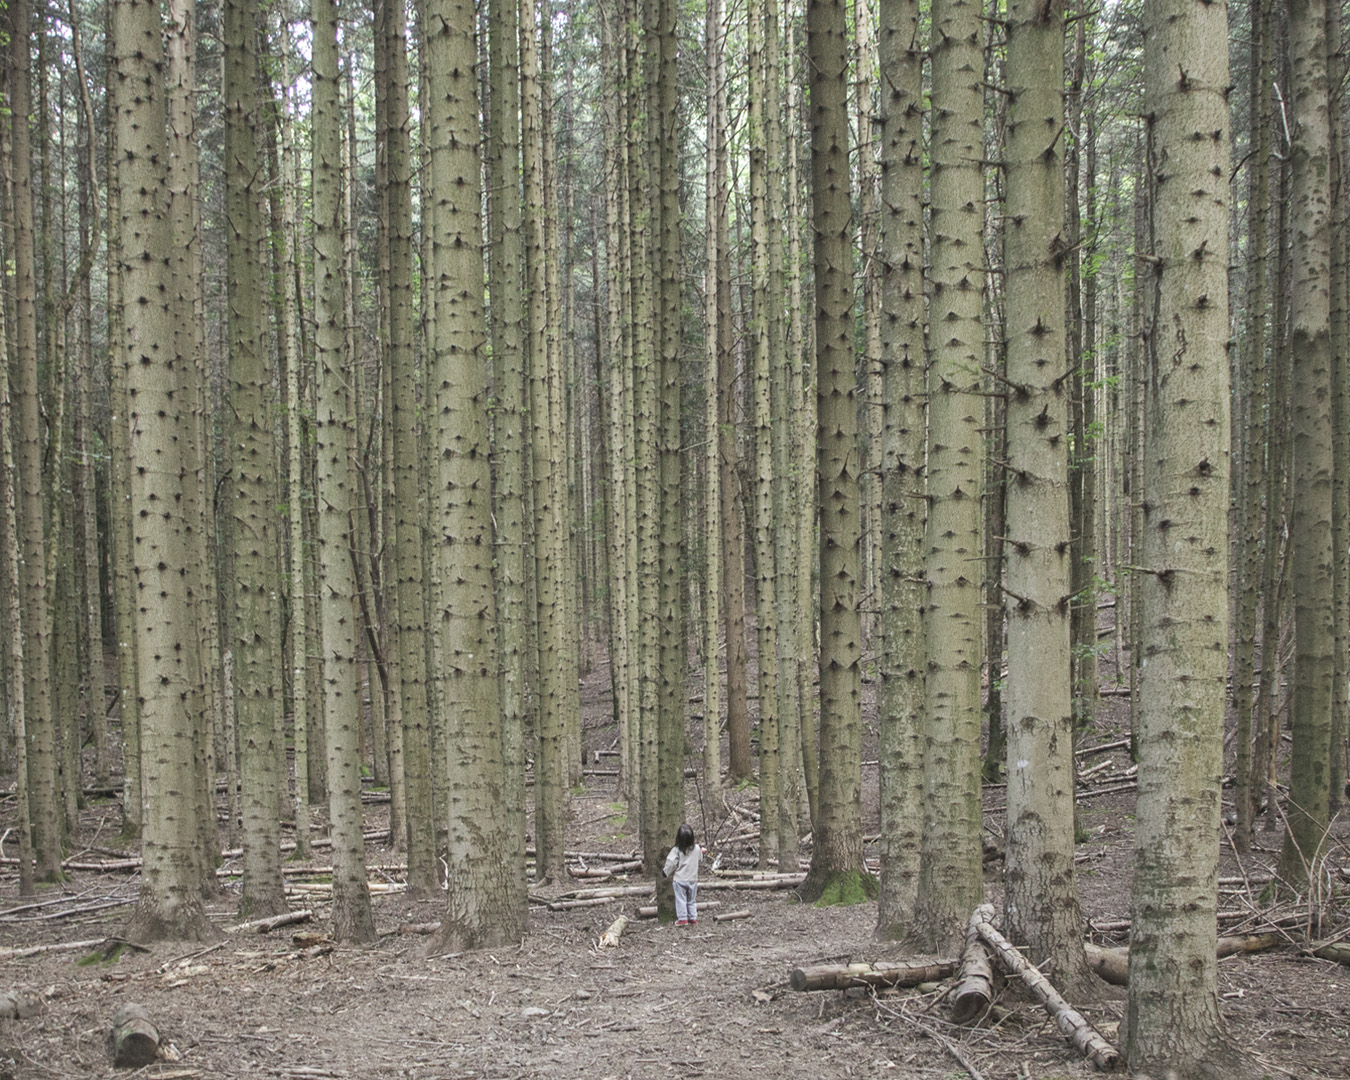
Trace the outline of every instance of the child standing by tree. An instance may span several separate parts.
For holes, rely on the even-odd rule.
[[[696,901],[701,848],[695,843],[693,829],[687,822],[678,827],[675,843],[666,859],[662,875],[672,879],[678,927],[697,923],[697,908]]]

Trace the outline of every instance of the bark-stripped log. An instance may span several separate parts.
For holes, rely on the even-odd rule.
[[[124,1068],[138,1068],[151,1064],[157,1059],[160,1042],[160,1035],[144,1007],[137,1004],[128,1003],[120,1007],[113,1016],[110,1037],[111,1050],[114,1066]]]
[[[969,922],[961,961],[960,980],[952,995],[952,1019],[958,1023],[968,1023],[985,1014],[993,999],[993,965],[988,949],[979,937],[979,924],[991,922],[994,916],[994,906],[986,904],[977,907]]]
[[[795,991],[843,989],[862,986],[897,987],[909,987],[950,978],[958,969],[957,959],[939,959],[931,961],[913,961],[816,965],[793,969],[790,976],[790,984]]]
[[[229,927],[230,932],[255,932],[259,934],[264,934],[279,927],[308,921],[312,916],[312,910],[308,909],[295,910],[269,917],[252,920]]]
[[[1033,965],[986,920],[978,924],[978,933],[995,952],[1001,964],[1010,974],[1018,977],[1041,1003],[1064,1037],[1099,1070],[1108,1071],[1115,1069],[1121,1063],[1118,1051],[1099,1034],[1085,1018],[1070,1006],[1037,968]]]
[[[612,922],[599,939],[599,947],[617,947],[623,932],[629,920],[626,916],[620,916]]]

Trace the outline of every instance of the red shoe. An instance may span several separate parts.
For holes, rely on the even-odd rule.
[[[696,925],[697,921],[697,919],[690,919],[689,921],[689,925]]]
[[[677,926],[684,926],[688,925],[688,920],[677,920],[676,923]]]

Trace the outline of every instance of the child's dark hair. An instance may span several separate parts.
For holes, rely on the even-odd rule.
[[[687,822],[679,826],[676,836],[676,845],[680,851],[687,853],[693,847],[694,841],[694,834],[692,828]]]

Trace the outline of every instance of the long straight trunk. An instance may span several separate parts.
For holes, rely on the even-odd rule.
[[[5,721],[14,738],[16,775],[15,786],[16,809],[18,815],[19,895],[26,897],[36,893],[28,784],[24,660],[24,642],[21,612],[22,601],[20,551],[16,509],[17,470],[13,450],[14,411],[9,386],[8,363],[0,363],[0,552],[5,560],[0,579],[3,585],[6,622],[9,630],[3,653],[6,664],[3,672],[7,687]],[[8,356],[4,304],[0,302],[0,356]]]
[[[1251,47],[1249,91],[1251,102],[1251,152],[1249,166],[1246,315],[1244,341],[1239,357],[1240,375],[1234,395],[1234,407],[1245,411],[1242,424],[1234,423],[1236,475],[1235,502],[1240,530],[1237,550],[1233,698],[1237,724],[1234,803],[1236,810],[1235,840],[1241,852],[1249,851],[1259,788],[1253,779],[1253,688],[1263,525],[1263,455],[1267,400],[1267,279],[1270,203],[1271,111],[1269,91],[1273,33],[1269,23],[1270,4],[1265,0],[1251,2]]]
[[[1216,921],[1221,768],[1228,643],[1229,363],[1228,359],[1229,87],[1227,27],[1225,6],[1158,0],[1145,11],[1146,158],[1153,201],[1147,248],[1152,267],[1143,323],[1146,434],[1139,594],[1144,654],[1139,681],[1137,832],[1133,876],[1126,1053],[1131,1070],[1156,1075],[1239,1079],[1261,1074],[1230,1042],[1218,1011]]]
[[[117,146],[118,124],[109,122],[107,148],[107,234],[108,298],[107,316],[109,427],[109,556],[117,671],[116,682],[122,749],[122,836],[132,840],[140,835],[142,815],[139,696],[136,684],[135,604],[132,568],[132,522],[129,504],[130,483],[127,414],[128,355],[121,349],[123,304],[122,298],[121,199]],[[115,80],[110,80],[105,103],[109,115],[114,117],[120,107]]]
[[[711,821],[716,810],[715,792],[720,792],[721,775],[720,728],[722,695],[719,668],[722,574],[722,533],[718,427],[718,374],[721,361],[722,331],[719,283],[729,254],[721,245],[728,210],[726,117],[727,105],[724,14],[723,0],[711,0],[706,4],[705,43],[707,89],[704,296],[705,300],[704,447],[704,574],[703,589],[704,717],[703,798],[705,820]]]
[[[319,579],[328,801],[333,845],[334,933],[337,940],[359,943],[374,939],[375,929],[366,880],[360,794],[359,753],[360,703],[357,681],[357,596],[352,561],[352,512],[357,504],[357,478],[350,475],[348,449],[352,411],[344,346],[343,261],[341,191],[341,128],[336,7],[332,0],[313,0],[311,12],[314,27],[312,152],[315,268],[314,338],[317,379],[317,405],[314,429],[317,468]]]
[[[261,193],[256,186],[264,179],[255,133],[259,124],[256,41],[250,12],[241,0],[227,0],[224,13],[224,91],[227,222],[227,301],[230,393],[229,438],[233,448],[230,493],[234,541],[233,648],[244,827],[244,880],[240,903],[240,917],[264,917],[286,910],[280,862],[280,822],[277,815],[282,748],[277,744],[280,672],[274,669],[274,598],[276,594],[274,461],[271,380],[266,361],[267,324],[261,276],[256,272],[262,253]]]
[[[489,280],[491,289],[493,357],[497,384],[494,455],[498,463],[494,503],[497,526],[496,590],[501,671],[501,700],[508,807],[512,814],[513,846],[518,849],[520,874],[516,887],[524,889],[526,731],[530,685],[527,567],[531,525],[527,487],[525,325],[521,272],[523,265],[519,59],[519,9],[516,0],[493,0],[490,6],[490,49],[489,152],[493,185],[489,206]]]
[[[758,692],[759,707],[760,865],[765,868],[778,853],[779,779],[779,659],[775,523],[773,499],[775,458],[772,441],[771,365],[780,362],[772,340],[771,309],[781,308],[781,295],[771,290],[770,247],[779,243],[779,236],[771,235],[768,211],[767,88],[769,80],[765,36],[765,7],[774,0],[751,0],[747,8],[749,51],[749,123],[753,306],[750,314],[752,421],[754,433],[754,557],[755,561]]]
[[[1069,418],[1065,387],[1063,235],[1064,199],[1062,72],[1063,6],[1056,0],[1047,5],[1014,0],[1009,9],[1007,62],[1009,98],[1006,157],[1007,195],[1007,462],[1013,481],[1007,488],[1006,597],[1008,668],[1007,707],[1007,853],[1005,873],[1005,920],[1010,936],[1053,963],[1057,985],[1073,998],[1090,990],[1092,981],[1082,946],[1082,923],[1074,871],[1074,781],[1069,602],[1071,594],[1068,446]]]
[[[446,748],[449,804],[446,906],[440,929],[430,945],[433,952],[499,946],[520,940],[527,914],[511,818],[505,803],[501,699],[498,677],[496,608],[492,582],[493,542],[488,427],[490,363],[486,355],[486,319],[483,307],[480,128],[476,87],[473,5],[462,0],[432,0],[426,5],[427,49],[432,108],[426,193],[434,237],[431,298],[435,308],[435,328],[429,350],[436,421],[435,520],[438,587],[434,608],[440,630],[436,660],[441,703],[451,726]]]
[[[959,944],[965,919],[980,900],[981,860],[979,788],[981,627],[979,613],[981,566],[980,489],[983,459],[982,406],[977,400],[984,349],[981,322],[983,196],[981,121],[984,95],[970,73],[983,70],[978,7],[940,0],[933,10],[932,83],[933,111],[931,201],[931,325],[943,327],[929,344],[928,518],[925,544],[928,593],[925,620],[928,667],[926,685],[925,805],[932,810],[925,816],[916,931],[927,947],[939,950]]]
[[[545,192],[543,108],[539,52],[539,21],[534,0],[521,0],[519,29],[522,113],[522,158],[524,170],[526,261],[528,283],[527,330],[529,439],[533,493],[535,613],[538,649],[538,681],[536,720],[537,751],[535,756],[536,882],[561,878],[563,867],[563,829],[568,765],[566,751],[569,680],[566,640],[564,505],[560,448],[556,446],[553,415],[561,388],[550,366],[547,263],[557,255],[546,248],[544,208]]]
[[[811,866],[801,894],[812,901],[828,894],[837,900],[860,900],[874,886],[863,865],[861,822],[861,701],[860,488],[857,402],[851,318],[853,287],[850,205],[846,19],[843,0],[823,0],[808,8],[807,25],[811,79],[816,358],[818,377],[817,475],[820,493],[820,757],[818,817],[814,823]]]
[[[1331,390],[1331,218],[1330,105],[1326,48],[1326,6],[1324,0],[1297,0],[1290,7],[1291,123],[1297,134],[1291,146],[1291,197],[1293,230],[1291,334],[1293,427],[1292,518],[1290,528],[1295,655],[1290,721],[1293,740],[1290,769],[1289,822],[1280,864],[1281,878],[1296,888],[1315,882],[1329,822],[1329,764],[1334,671],[1334,604],[1328,584],[1334,581],[1332,539],[1333,479]]]
[[[189,592],[192,530],[199,527],[184,489],[195,479],[178,467],[181,443],[195,418],[182,415],[192,402],[182,388],[196,379],[195,363],[180,331],[184,312],[170,273],[182,240],[174,235],[165,118],[166,95],[159,9],[156,5],[119,0],[114,9],[112,43],[119,93],[117,114],[121,199],[121,279],[127,311],[120,343],[128,362],[130,489],[134,568],[138,588],[158,601],[139,608],[136,645],[145,790],[157,793],[145,808],[142,883],[136,910],[122,934],[132,940],[208,940],[215,935],[202,904],[202,838],[198,826],[202,785],[198,735],[202,671],[197,653],[200,638]]]
[[[10,142],[13,219],[11,258],[14,265],[14,324],[13,337],[15,422],[13,436],[18,478],[17,499],[23,604],[21,612],[25,642],[24,690],[29,809],[38,881],[56,881],[61,875],[61,836],[57,786],[58,773],[56,723],[51,710],[50,636],[45,529],[46,510],[42,479],[42,420],[38,377],[37,288],[33,204],[31,138],[29,130],[30,100],[30,8],[28,0],[18,0],[10,7]]]
[[[878,903],[878,935],[885,939],[903,939],[913,923],[922,834],[922,727],[924,703],[923,582],[922,546],[924,529],[924,395],[922,51],[917,0],[882,0],[879,11],[881,196],[880,247],[883,387],[881,629],[878,700],[880,723],[881,876]]]

